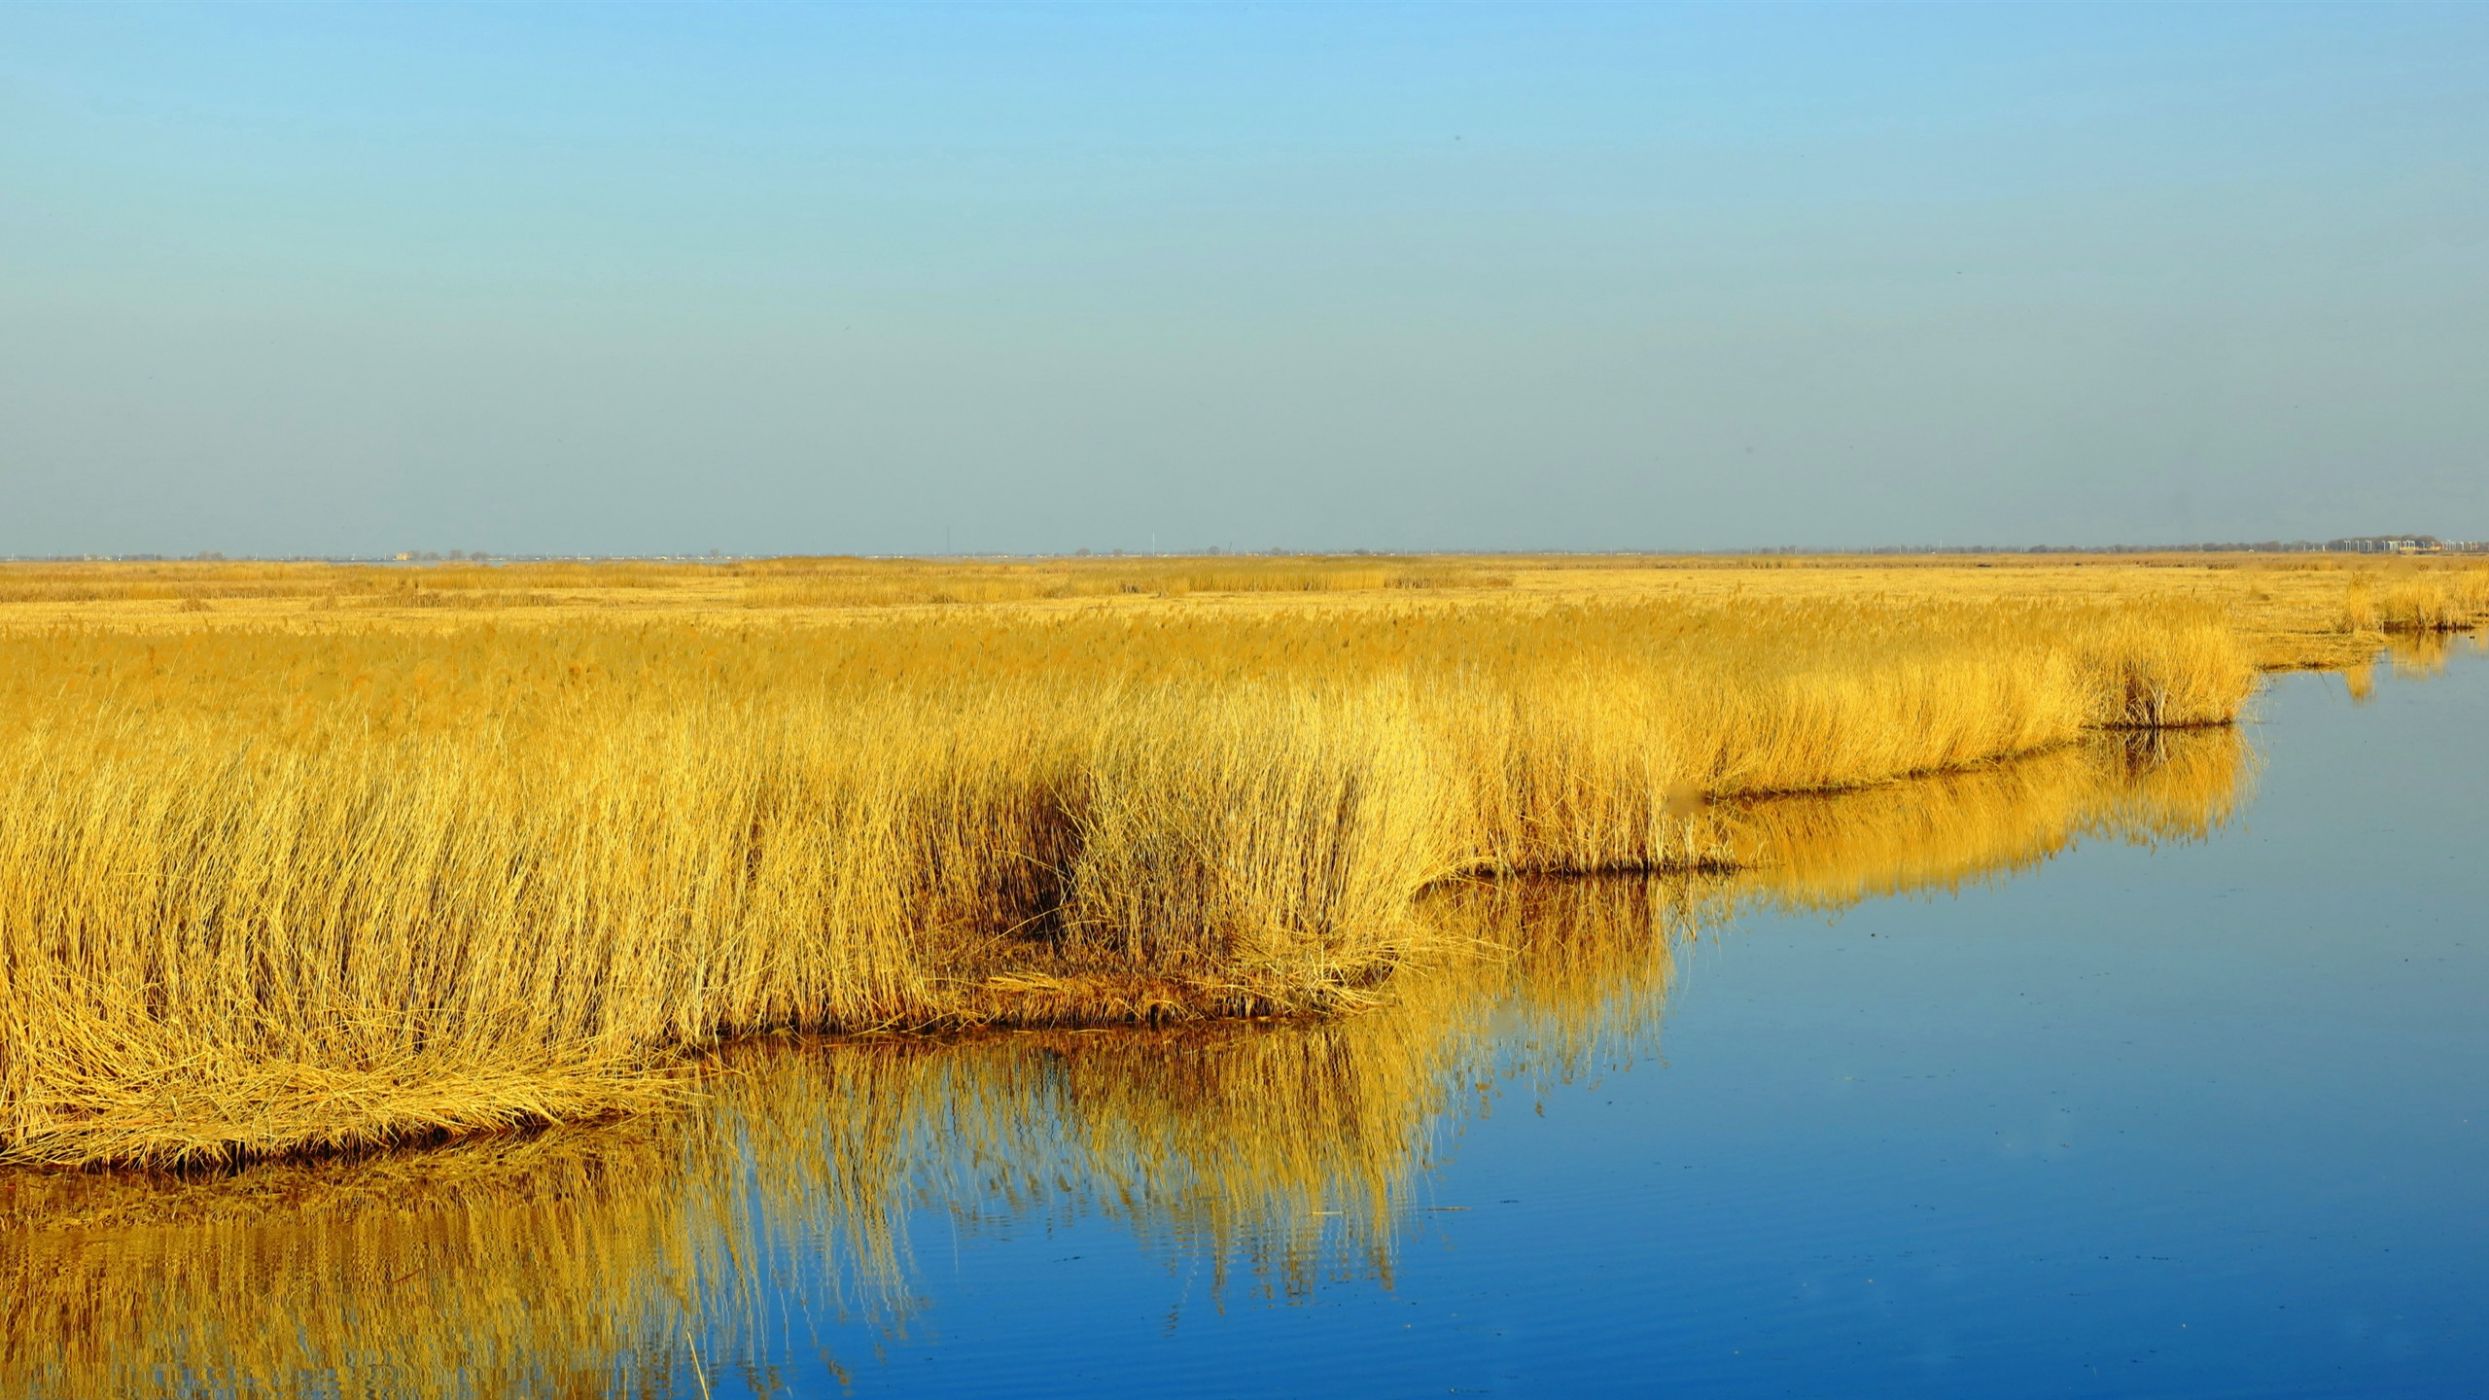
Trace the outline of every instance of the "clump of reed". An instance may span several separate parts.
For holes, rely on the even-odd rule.
[[[2097,729],[2223,722],[2254,682],[2238,641],[2212,614],[2039,604],[1820,602],[1279,611],[942,612],[820,626],[699,627],[624,619],[557,629],[116,632],[69,628],[0,638],[0,1159],[189,1161],[404,1141],[662,1101],[681,1056],[753,1030],[927,1027],[1303,1010],[1357,1003],[1374,980],[1429,949],[1411,899],[1452,872],[1687,870],[1730,861],[1706,807],[1726,797],[1860,787],[2070,743]]]
[[[2452,632],[2466,630],[2489,613],[2489,569],[2455,574],[2442,574],[2397,582],[2380,593],[2375,604],[2378,627],[2388,632]]]
[[[1207,695],[1171,688],[1135,697],[1095,730],[1077,795],[1077,840],[1059,917],[1075,940],[1111,945],[1136,965],[1306,986],[1323,986],[1386,964],[1406,934],[1408,905],[1421,888],[1450,871],[1459,834],[1447,826],[1448,783],[1408,700],[1395,687],[1367,685],[1336,696],[1247,685]]]
[[[2385,576],[2364,572],[2353,575],[2344,588],[2343,623],[2346,630],[2397,634],[2461,632],[2489,619],[2489,565],[2418,570],[2407,569]]]
[[[2377,600],[2374,580],[2366,574],[2352,576],[2344,587],[2341,620],[2342,630],[2354,633],[2373,632],[2382,629],[2382,615]]]
[[[2254,685],[2255,669],[2229,628],[2211,616],[2148,618],[2131,614],[2088,638],[2083,662],[2097,677],[2093,687],[2106,706],[2092,715],[2094,728],[2155,730],[2228,723],[2237,716],[2242,699]]]

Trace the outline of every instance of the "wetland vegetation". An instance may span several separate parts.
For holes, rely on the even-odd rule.
[[[2265,668],[2373,650],[2383,626],[2434,630],[2483,615],[2489,570],[2421,562],[2189,560],[1979,564],[1365,559],[928,565],[863,561],[360,569],[319,565],[29,566],[0,572],[0,883],[0,1161],[172,1165],[385,1145],[661,1106],[688,1094],[685,1065],[743,1034],[1099,1024],[1358,1009],[1400,968],[1446,961],[1457,943],[1418,912],[1430,892],[1480,877],[1810,869],[1781,797],[1878,787],[2086,743],[2233,722]],[[1973,824],[2006,849],[2027,837],[2003,816]]]
[[[1205,1260],[1207,1296],[1305,1297],[1330,1279],[1390,1280],[1423,1173],[1487,1099],[1594,1076],[1654,1034],[1684,962],[1742,910],[1838,910],[1870,896],[1959,887],[2027,869],[2084,841],[2193,841],[2229,820],[2252,774],[2236,730],[2090,738],[2031,758],[1844,795],[1730,803],[1717,815],[1725,835],[1778,855],[1734,872],[1448,881],[1411,911],[1433,956],[1422,975],[1391,979],[1353,1016],[1191,1022],[1174,1027],[740,1039],[706,1059],[676,1110],[425,1149],[271,1162],[211,1173],[19,1172],[0,1191],[0,1229],[21,1246],[0,1257],[7,1390],[46,1397],[189,1388],[209,1393],[324,1393],[354,1377],[391,1376],[396,1393],[600,1394],[706,1390],[721,1369],[784,1350],[780,1332],[841,1318],[904,1333],[919,1303],[924,1212],[969,1236],[1006,1232],[1022,1214],[1105,1219],[1166,1261]],[[768,1394],[787,1379],[754,1372],[743,1383]]]

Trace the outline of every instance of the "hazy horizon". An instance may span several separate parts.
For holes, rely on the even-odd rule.
[[[375,555],[413,548],[518,554],[1581,550],[2172,544],[2416,531],[2489,538],[2489,8],[1568,8],[6,8],[0,28],[0,555]]]
[[[2000,545],[1971,542],[1797,546],[1757,543],[1673,550],[1508,547],[1385,549],[1356,546],[1302,550],[1278,546],[1256,549],[1221,546],[1000,551],[765,551],[681,550],[615,551],[465,550],[458,547],[360,551],[237,552],[212,548],[182,553],[143,550],[0,554],[0,560],[31,563],[80,561],[282,563],[488,563],[545,560],[625,561],[659,559],[692,561],[764,559],[1013,560],[1237,558],[1554,557],[1835,557],[2015,554],[2114,554],[2205,549],[2215,552],[2264,552],[2262,546],[2279,546],[2283,552],[2320,552],[2328,542],[2430,536],[2434,532],[2416,531],[2257,541],[2212,538],[2165,542],[2117,541]],[[2469,554],[2489,549],[2489,541],[2434,535],[2447,550]]]

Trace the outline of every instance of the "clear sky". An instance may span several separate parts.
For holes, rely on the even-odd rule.
[[[494,551],[916,552],[1144,548],[1676,548],[2253,539],[2411,529],[2489,537],[2489,7],[1874,8],[1561,6],[783,8],[561,6],[0,8],[0,553]]]

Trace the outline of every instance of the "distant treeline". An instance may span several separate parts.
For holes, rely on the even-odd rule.
[[[1824,549],[1781,546],[1722,552],[1740,554],[1783,556],[1836,555],[1889,556],[1938,555],[2115,555],[2224,553],[2489,553],[2489,541],[2452,541],[2429,535],[2382,535],[2313,540],[2220,541],[2168,544],[2006,545],[1895,545]]]

